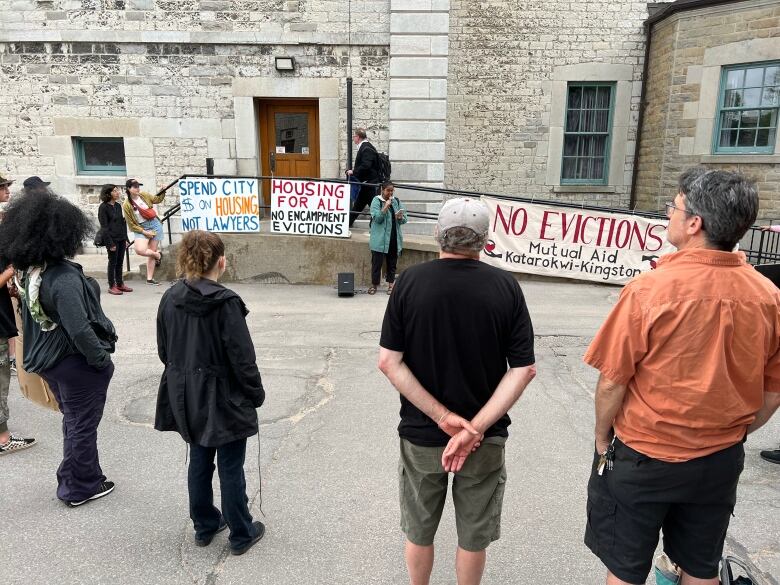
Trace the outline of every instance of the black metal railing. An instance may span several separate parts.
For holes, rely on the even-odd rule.
[[[440,194],[449,196],[470,197],[488,197],[512,201],[517,203],[538,204],[554,207],[576,208],[595,212],[628,214],[649,219],[667,219],[664,211],[645,211],[601,206],[514,196],[496,193],[421,186],[394,182],[394,186],[399,189]],[[753,225],[740,242],[740,248],[746,255],[748,262],[753,264],[780,263],[780,233],[763,230],[761,225]],[[172,181],[158,192],[159,195],[166,192],[182,179],[245,179],[268,180],[281,178],[308,181],[325,181],[353,185],[349,181],[340,179],[331,179],[300,177],[257,176],[196,174],[185,174]],[[176,203],[163,214],[161,221],[166,224],[169,244],[172,244],[172,235],[170,227],[170,219],[180,212],[180,204]],[[409,217],[433,221],[437,218],[437,213],[418,211],[406,211]],[[259,209],[270,210],[270,206],[261,205]],[[367,216],[371,214],[363,211],[358,215]],[[780,223],[780,221],[769,220],[769,224]],[[367,184],[379,188],[380,184]]]
[[[740,243],[740,248],[746,255],[748,262],[754,265],[765,264],[773,264],[780,263],[780,233],[769,231],[762,229],[770,225],[775,225],[779,222],[775,220],[769,220],[766,225],[755,225],[751,227]]]

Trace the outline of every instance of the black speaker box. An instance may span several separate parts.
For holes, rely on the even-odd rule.
[[[354,285],[354,273],[338,273],[338,279],[337,283],[338,295],[340,297],[349,297],[354,296],[355,292]]]

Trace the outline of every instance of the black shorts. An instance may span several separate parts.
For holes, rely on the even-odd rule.
[[[744,465],[744,449],[741,443],[707,456],[680,463],[669,463],[647,457],[616,440],[614,468],[597,475],[598,454],[594,455],[594,465],[588,485],[587,518],[585,543],[613,574],[624,581],[635,584],[644,583],[651,569],[660,529],[663,529],[663,551],[688,574],[699,579],[716,578],[729,521],[735,505],[737,484]]]

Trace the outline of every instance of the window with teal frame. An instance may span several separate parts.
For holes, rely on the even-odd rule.
[[[774,154],[778,125],[778,113],[780,109],[780,62],[764,62],[723,68],[713,151],[716,154]]]
[[[82,175],[126,175],[126,165],[123,138],[91,138],[73,137],[77,174]]]
[[[607,184],[609,173],[609,161],[614,105],[615,83],[589,83],[573,82],[568,84],[566,115],[564,126],[564,134],[561,179],[561,184],[585,184],[602,185]]]

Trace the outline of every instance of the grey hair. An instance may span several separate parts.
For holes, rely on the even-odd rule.
[[[715,248],[724,251],[731,251],[757,218],[759,203],[758,193],[755,184],[740,173],[718,170],[712,170],[706,172],[690,183],[689,192],[684,193],[686,209],[690,214],[698,216],[702,219],[702,230],[708,243]]]
[[[698,179],[708,172],[708,168],[701,166],[696,166],[690,168],[682,173],[679,177],[678,182],[678,192],[684,195],[688,194],[693,183]]]
[[[452,227],[446,230],[442,231],[437,228],[435,236],[438,243],[442,251],[452,253],[463,253],[470,254],[481,251],[484,247],[488,236],[487,232],[480,234],[469,228],[465,227]]]

